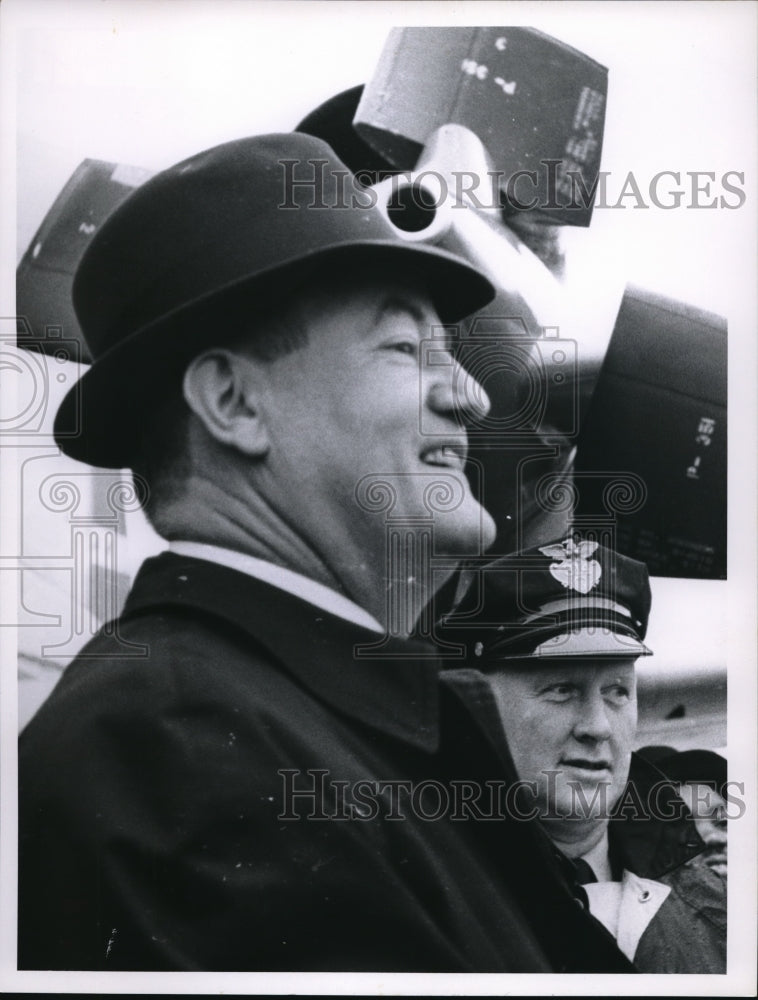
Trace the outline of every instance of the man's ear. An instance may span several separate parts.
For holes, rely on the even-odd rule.
[[[192,360],[185,371],[183,382],[183,392],[186,402],[213,438],[247,456],[261,457],[268,452],[269,440],[260,404],[261,374],[255,361],[241,356],[227,349],[216,348],[207,350]]]

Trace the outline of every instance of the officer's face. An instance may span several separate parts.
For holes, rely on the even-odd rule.
[[[490,405],[483,390],[458,366],[438,333],[431,352],[424,343],[441,324],[427,296],[397,277],[379,276],[340,284],[306,294],[298,308],[309,337],[306,346],[271,363],[267,376],[266,419],[271,446],[267,458],[269,495],[286,507],[287,516],[317,549],[337,537],[344,550],[359,551],[371,562],[386,558],[387,524],[416,533],[420,525],[433,527],[434,553],[476,554],[494,542],[494,522],[473,497],[463,470],[468,442],[460,419],[486,413]]]
[[[602,660],[506,668],[491,679],[518,777],[536,785],[536,803],[541,818],[571,817],[577,831],[586,822],[593,822],[617,802],[627,780],[637,721],[637,707],[634,659],[620,661]],[[587,808],[594,796],[597,801],[592,809]]]

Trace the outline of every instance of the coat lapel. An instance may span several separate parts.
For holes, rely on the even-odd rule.
[[[432,646],[422,641],[387,638],[378,645],[376,633],[333,615],[285,591],[233,569],[200,559],[165,553],[147,561],[139,571],[121,618],[128,619],[167,608],[208,616],[265,649],[310,692],[339,711],[388,734],[433,753],[439,744],[438,674],[441,666]]]

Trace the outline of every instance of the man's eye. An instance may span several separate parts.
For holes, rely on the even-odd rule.
[[[416,357],[418,352],[418,341],[404,340],[402,341],[395,341],[387,345],[389,349],[401,353],[406,354],[412,357]]]
[[[544,698],[551,701],[565,701],[571,698],[575,694],[576,690],[575,686],[570,684],[555,684],[543,689],[542,693]]]
[[[624,685],[613,685],[612,687],[606,688],[603,692],[604,696],[610,701],[615,704],[622,704],[628,702],[631,696],[629,688]]]

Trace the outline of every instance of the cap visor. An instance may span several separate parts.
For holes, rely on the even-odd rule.
[[[533,651],[532,656],[539,658],[562,659],[567,657],[626,658],[651,655],[652,651],[637,639],[629,635],[603,629],[581,629],[557,635],[543,641]]]

